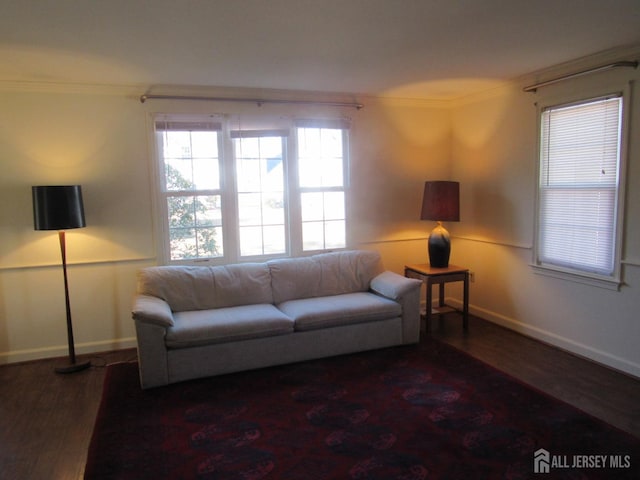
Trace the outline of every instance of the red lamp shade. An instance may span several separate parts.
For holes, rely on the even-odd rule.
[[[447,181],[425,181],[421,217],[422,220],[448,221],[459,221],[459,182]]]

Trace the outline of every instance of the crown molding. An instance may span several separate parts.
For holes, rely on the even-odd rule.
[[[96,84],[67,83],[22,81],[0,80],[0,92],[40,93],[79,94],[92,94],[125,96],[138,95],[146,86],[134,85],[118,85]]]

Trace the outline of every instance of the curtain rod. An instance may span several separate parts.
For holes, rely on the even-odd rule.
[[[144,94],[140,96],[140,102],[144,104],[146,100],[156,99],[165,100],[193,100],[208,101],[231,102],[243,102],[254,103],[260,106],[267,103],[282,104],[298,104],[343,107],[350,107],[359,110],[365,106],[361,103],[347,102],[317,101],[297,100],[258,99],[252,98],[238,98],[218,97],[196,96],[164,95]]]
[[[638,61],[619,61],[616,62],[592,68],[575,73],[566,75],[553,79],[528,86],[523,88],[523,91],[528,92],[535,92],[538,88],[550,85],[559,82],[588,74],[620,67],[625,67],[638,68]]]

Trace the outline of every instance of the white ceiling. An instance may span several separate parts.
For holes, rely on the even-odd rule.
[[[640,45],[640,0],[63,0],[0,0],[0,81],[144,85],[168,85],[266,88],[355,93],[422,98],[452,98],[537,70],[616,47]]]

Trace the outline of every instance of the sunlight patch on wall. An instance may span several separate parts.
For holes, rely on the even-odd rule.
[[[29,93],[9,93],[3,96],[2,101],[7,113],[5,127],[0,134],[0,139],[15,152],[16,158],[23,158],[20,162],[13,163],[16,177],[24,177],[36,180],[40,178],[52,184],[73,181],[72,179],[98,175],[96,167],[100,167],[106,172],[110,165],[96,163],[95,159],[105,149],[111,135],[123,122],[121,111],[119,117],[116,103],[112,97],[98,97],[87,95]],[[100,115],[94,113],[99,109]],[[0,112],[1,119],[4,112]]]
[[[115,242],[112,238],[121,238],[109,229],[95,226],[87,226],[86,228],[69,230],[66,233],[66,241],[67,261],[68,265],[133,260],[141,260],[142,252],[131,248],[121,243]],[[9,269],[44,267],[49,267],[61,265],[61,255],[57,231],[45,231],[33,232],[29,231],[28,236],[25,232],[22,236],[24,242],[19,244],[14,248],[5,252],[0,262],[0,270]]]
[[[496,88],[484,94],[474,97],[473,101],[458,101],[453,105],[452,124],[453,141],[458,142],[467,148],[474,149],[481,148],[490,142],[497,132],[504,128],[513,105],[516,95],[521,94],[512,83],[509,87],[504,85],[500,88]],[[457,115],[457,106],[462,106],[463,114]]]
[[[407,146],[414,147],[424,147],[440,143],[449,136],[449,126],[447,108],[442,102],[414,99],[402,99],[382,97],[378,99],[382,112],[389,122],[393,132],[405,139]]]

